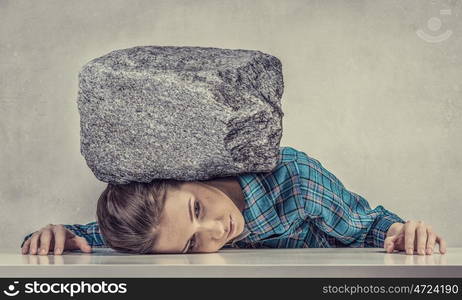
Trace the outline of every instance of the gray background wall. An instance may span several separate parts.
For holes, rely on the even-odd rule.
[[[113,50],[141,45],[207,46],[229,48],[256,49],[281,58],[285,79],[283,137],[281,143],[302,150],[319,160],[351,190],[364,196],[373,207],[380,204],[406,219],[425,220],[447,239],[449,247],[462,246],[461,205],[462,187],[462,36],[461,1],[146,1],[12,1],[0,0],[0,248],[17,249],[24,235],[49,223],[85,223],[95,220],[95,207],[97,198],[105,185],[94,177],[79,152],[79,117],[76,103],[78,70],[88,61]],[[451,29],[452,35],[443,41],[433,44],[415,34],[420,29],[430,36],[439,36]],[[441,9],[450,10],[451,14],[441,14]]]

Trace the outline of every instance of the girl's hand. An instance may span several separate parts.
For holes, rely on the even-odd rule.
[[[392,224],[387,232],[387,236],[384,242],[384,247],[387,252],[391,253],[395,250],[402,251],[406,251],[406,254],[411,255],[414,253],[414,249],[416,249],[419,255],[432,254],[436,243],[439,243],[439,252],[442,254],[446,253],[446,241],[434,232],[431,225],[424,224],[424,221],[407,221],[405,224],[401,223],[396,223]]]
[[[48,255],[49,250],[53,251],[55,255],[60,255],[65,250],[80,250],[84,252],[91,252],[91,248],[85,238],[78,236],[60,224],[58,225],[48,224],[48,225],[35,232],[24,244],[22,248],[22,254],[31,254]],[[39,250],[36,246],[40,246]]]

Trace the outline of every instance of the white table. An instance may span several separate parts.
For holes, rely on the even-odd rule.
[[[208,254],[168,255],[135,255],[119,253],[109,249],[101,248],[90,254],[78,252],[68,252],[61,256],[47,255],[49,256],[23,255],[16,251],[0,252],[0,277],[18,278],[23,277],[102,277],[106,278],[125,277],[263,277],[417,277],[455,277],[462,278],[462,248],[448,248],[446,255],[436,254],[423,256],[400,253],[388,254],[382,249],[376,248],[316,248],[294,249],[228,249]]]

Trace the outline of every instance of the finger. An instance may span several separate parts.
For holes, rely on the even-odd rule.
[[[54,238],[55,240],[54,251],[54,255],[61,255],[65,245],[66,231],[65,227],[61,225],[57,225],[53,227]]]
[[[401,234],[400,235],[395,242],[395,249],[399,250],[403,250],[404,252],[405,248],[404,245],[405,237],[404,232]]]
[[[426,225],[422,222],[417,225],[417,236],[416,234],[417,242],[417,253],[420,255],[425,255],[425,250],[427,242],[427,229]]]
[[[52,237],[52,232],[47,226],[46,228],[42,230],[42,233],[40,239],[40,248],[38,252],[39,255],[47,255],[49,250],[50,244]]]
[[[72,231],[71,230],[66,228],[63,226],[65,230],[65,237],[63,251],[66,250],[74,250],[78,248],[76,244],[75,243],[74,239],[77,235]]]
[[[41,231],[38,231],[32,235],[30,239],[31,239],[29,250],[29,253],[33,255],[35,255],[37,251],[37,245],[39,237],[40,237]]]
[[[384,241],[384,248],[387,253],[392,253],[394,250],[394,244],[395,236],[390,236],[392,237],[387,237]]]
[[[75,236],[75,237],[69,240],[67,240],[68,245],[67,248],[69,249],[76,250],[80,250],[84,252],[91,252],[91,247],[90,247],[85,239],[81,237],[77,236]]]
[[[437,235],[437,238],[436,239],[439,245],[439,251],[441,254],[445,254],[447,250],[447,247],[446,240],[441,237]]]
[[[92,251],[92,250],[88,243],[86,239],[82,237],[76,237],[76,242],[78,249],[79,249],[84,252],[88,253]]]
[[[77,236],[74,232],[69,229],[68,229],[63,226],[63,228],[65,228],[66,239],[71,239]]]
[[[403,251],[404,249],[404,244],[405,236],[403,232],[394,244],[400,246]]]
[[[403,236],[403,232],[399,234],[388,237],[384,240],[384,246],[385,250],[389,253],[393,252],[396,248],[396,244],[397,246],[398,244],[399,239]]]
[[[416,228],[417,223],[413,221],[409,221],[404,224],[405,237],[405,248],[406,254],[411,255],[413,254],[414,250],[414,244]]]
[[[430,228],[432,227],[427,227],[427,235],[428,233],[426,249],[427,254],[431,255],[433,252],[435,246],[436,236],[435,232]]]
[[[390,237],[392,242],[394,242],[394,243],[404,236],[404,232],[402,232],[400,233]]]
[[[29,247],[31,239],[30,236],[25,242],[22,248],[22,254],[27,254],[29,250]]]

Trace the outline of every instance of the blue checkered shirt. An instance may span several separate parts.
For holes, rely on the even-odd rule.
[[[244,231],[230,243],[226,244],[224,248],[319,248],[342,247],[378,247],[383,248],[384,241],[388,228],[395,222],[406,223],[403,219],[379,205],[372,210],[366,199],[355,193],[347,190],[337,177],[323,167],[319,161],[291,147],[281,147],[278,164],[271,172],[257,173],[244,173],[237,176],[245,198],[245,204],[243,212],[245,224]],[[106,247],[103,236],[99,232],[98,222],[91,222],[83,225],[77,224],[64,226],[79,236],[84,237],[92,247]],[[30,233],[24,238],[24,242],[34,233]]]

